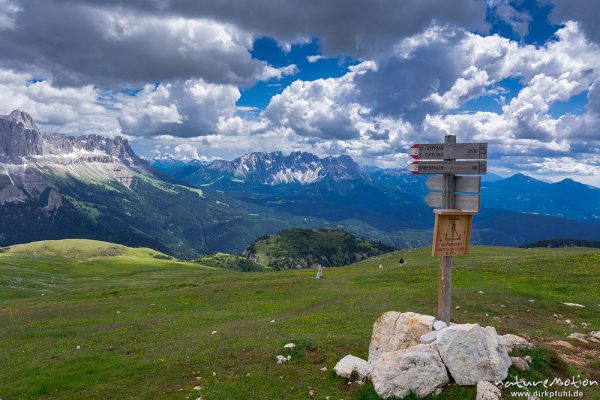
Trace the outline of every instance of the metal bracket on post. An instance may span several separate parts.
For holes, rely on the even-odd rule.
[[[452,256],[441,256],[440,263],[440,281],[438,297],[438,319],[448,323],[450,322],[451,310],[451,296],[452,274]],[[446,209],[455,209],[455,174],[445,174],[443,177],[443,188],[442,192],[443,206]],[[445,144],[449,145],[456,144],[456,135],[445,135]],[[452,161],[455,159],[445,159],[445,161]]]

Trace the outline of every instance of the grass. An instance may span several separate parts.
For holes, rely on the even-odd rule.
[[[372,324],[379,315],[388,310],[408,311],[435,314],[437,290],[437,262],[426,248],[397,252],[346,267],[325,269],[325,279],[315,280],[313,270],[292,270],[280,272],[241,273],[153,257],[159,252],[90,241],[59,241],[12,247],[0,254],[0,399],[197,399],[305,399],[312,388],[317,399],[377,399],[371,387],[347,383],[332,376],[331,369],[346,353],[367,358]],[[557,364],[554,352],[543,348],[547,342],[566,339],[568,333],[600,330],[600,252],[596,249],[522,249],[491,247],[474,247],[469,257],[455,258],[453,282],[454,321],[493,325],[502,333],[528,334],[541,347],[533,350],[534,365],[531,374],[567,374],[573,371],[600,379],[600,367],[595,358],[586,366],[564,368]],[[437,399],[474,399],[474,389],[454,386]],[[274,356],[286,353],[282,346],[289,342],[297,343],[290,362],[278,366]],[[575,323],[575,330],[552,316],[556,313]],[[569,308],[561,302],[581,303],[587,308]],[[587,392],[587,399],[600,399],[596,389]],[[404,268],[397,264],[401,256],[408,262]],[[591,326],[582,329],[583,321]]]

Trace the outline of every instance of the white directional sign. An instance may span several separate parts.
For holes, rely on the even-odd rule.
[[[433,160],[456,159],[487,159],[487,143],[453,143],[449,144],[415,144],[408,150],[408,154],[413,158],[419,160]]]
[[[480,194],[455,194],[454,197],[455,204],[454,208],[459,210],[470,211],[478,212],[480,208]],[[443,208],[443,192],[429,192],[425,198],[426,203],[431,207],[437,209]]]
[[[477,176],[455,176],[455,192],[466,192],[479,193],[480,189],[481,177]],[[427,187],[431,190],[436,191],[443,191],[443,183],[444,179],[443,176],[431,176],[426,182]]]
[[[487,161],[414,161],[408,166],[408,170],[414,174],[487,174]]]

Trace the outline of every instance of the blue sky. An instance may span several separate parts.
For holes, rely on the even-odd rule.
[[[309,151],[321,156],[347,154],[364,164],[402,169],[409,161],[404,151],[414,142],[437,142],[446,134],[455,133],[460,141],[484,141],[490,143],[490,170],[503,176],[521,171],[547,181],[574,178],[600,187],[600,8],[594,0],[432,0],[417,2],[390,0],[329,0],[318,2],[249,0],[238,4],[191,2],[122,2],[115,0],[0,0],[0,112],[5,114],[17,108],[29,112],[45,130],[77,135],[91,133],[126,136],[139,153],[149,156],[162,151],[183,159],[233,158],[252,151]]]

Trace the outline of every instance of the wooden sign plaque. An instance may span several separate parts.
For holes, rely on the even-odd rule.
[[[435,215],[434,238],[433,236],[432,256],[463,256],[468,254],[472,223],[472,219],[475,212],[469,212],[452,209],[439,209],[434,211]]]

